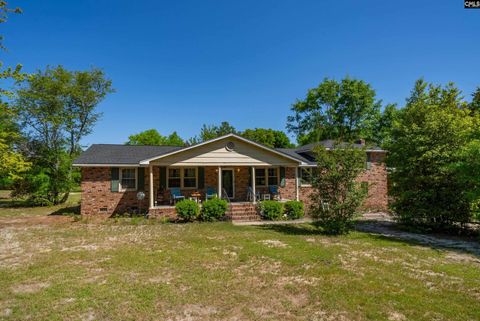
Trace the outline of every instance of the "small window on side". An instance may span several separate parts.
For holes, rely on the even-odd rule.
[[[303,186],[308,186],[312,185],[313,181],[313,174],[312,176],[313,171],[312,168],[300,168],[300,185]]]

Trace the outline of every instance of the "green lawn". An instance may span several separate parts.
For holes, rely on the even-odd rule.
[[[0,209],[0,319],[11,320],[294,320],[478,320],[480,316],[480,264],[478,258],[468,254],[434,249],[357,232],[341,237],[330,237],[319,234],[311,225],[255,227],[237,226],[226,223],[161,224],[154,221],[120,219],[101,223],[62,221],[45,224],[19,224],[8,207]],[[38,209],[16,208],[18,215],[39,217]]]
[[[69,197],[66,203],[61,205],[49,207],[29,207],[25,199],[12,199],[10,196],[11,191],[5,190],[0,190],[0,217],[19,217],[36,215],[35,216],[49,215],[55,212],[59,214],[79,214],[79,205],[81,193],[75,192],[70,193]]]

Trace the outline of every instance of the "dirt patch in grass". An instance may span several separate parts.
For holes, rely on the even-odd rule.
[[[289,246],[281,241],[277,240],[262,240],[258,242],[267,246],[267,247],[276,248],[285,248]]]
[[[40,282],[38,283],[23,284],[12,287],[12,292],[16,294],[29,294],[38,292],[45,288],[49,287],[49,283]]]
[[[388,318],[389,321],[402,321],[406,320],[406,316],[398,312],[396,312],[394,311],[389,313]]]
[[[43,216],[34,216],[14,217],[16,216],[8,217],[0,217],[0,228],[7,227],[22,227],[31,226],[48,225],[52,225],[70,223],[74,222],[74,218],[70,216],[53,216],[45,215]]]

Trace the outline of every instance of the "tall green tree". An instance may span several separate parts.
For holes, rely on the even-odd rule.
[[[472,95],[472,101],[468,104],[468,108],[470,109],[472,113],[480,114],[480,86],[478,87],[477,87],[475,91]]]
[[[2,86],[0,89],[0,187],[9,187],[14,179],[18,179],[19,175],[24,172],[29,168],[30,164],[18,150],[18,144],[23,141],[19,126],[17,124],[16,114],[9,104],[14,95],[13,91]],[[14,68],[10,67],[4,68],[2,60],[0,62],[0,79],[18,81],[24,79],[25,74],[21,72],[22,65],[18,65]],[[18,14],[22,12],[20,8],[9,8],[7,1],[0,1],[0,24],[6,22],[9,14]],[[3,43],[3,36],[0,34],[0,50],[5,50]]]
[[[387,145],[391,138],[391,134],[394,123],[398,118],[401,111],[394,103],[386,105],[377,122],[375,125],[374,136],[374,142],[381,146]]]
[[[458,161],[451,166],[455,171],[462,187],[464,189],[466,198],[469,203],[469,207],[471,214],[472,220],[480,221],[480,136],[478,131],[473,139],[465,146],[458,151]]]
[[[159,133],[156,129],[151,129],[135,134],[129,136],[129,141],[124,144],[131,145],[155,145],[176,146],[184,146],[185,144],[182,138],[178,135],[176,131],[168,136],[164,136]]]
[[[183,146],[185,145],[185,141],[180,137],[176,131],[173,132],[173,133],[168,136],[167,137],[166,141],[166,145],[171,146]]]
[[[467,194],[467,188],[460,178],[457,171],[453,165],[462,160],[461,152],[473,137],[476,122],[466,103],[462,98],[460,90],[451,83],[444,87],[426,83],[422,80],[418,80],[407,101],[406,106],[399,115],[398,121],[394,122],[391,140],[387,145],[389,152],[387,160],[390,167],[394,168],[390,178],[392,182],[393,209],[398,220],[410,224],[422,224],[437,228],[442,228],[458,222],[464,223],[472,219]]]
[[[59,65],[52,74],[57,73],[64,79],[65,83],[64,94],[65,125],[64,129],[67,134],[67,139],[69,147],[68,150],[70,156],[78,154],[80,150],[80,139],[91,133],[94,126],[102,114],[96,111],[96,107],[104,100],[107,95],[114,92],[111,80],[106,78],[105,74],[102,70],[94,68],[87,71],[68,71]]]
[[[254,129],[247,129],[241,133],[241,136],[248,139],[272,148],[288,148],[293,146],[290,141],[287,135],[283,131],[270,129],[260,128],[256,128]]]
[[[236,129],[229,122],[225,121],[218,125],[210,125],[204,124],[201,129],[199,136],[194,136],[187,141],[188,145],[192,145],[212,139],[226,135],[232,133],[237,133]]]
[[[306,99],[296,101],[291,108],[293,114],[287,118],[287,129],[296,134],[298,143],[303,145],[325,139],[338,139],[346,141],[351,141],[362,138],[368,141],[375,141],[375,126],[380,116],[381,101],[376,99],[376,94],[371,85],[361,80],[347,78],[338,81],[326,78],[315,88],[308,90]]]
[[[16,112],[24,133],[28,137],[29,141],[27,152],[33,164],[33,168],[17,186],[16,194],[25,194],[31,197],[32,201],[43,204],[50,203],[56,204],[65,201],[73,181],[71,163],[72,159],[80,151],[80,140],[91,131],[100,116],[96,109],[97,105],[104,99],[106,95],[112,92],[111,82],[101,70],[95,69],[88,71],[69,71],[59,66],[54,68],[47,67],[46,71],[39,71],[18,84],[15,103]]]
[[[208,125],[204,124],[200,132],[200,137],[201,141],[204,141],[219,137],[225,135],[232,133],[236,133],[237,132],[235,128],[228,122],[224,121],[219,125]]]
[[[136,134],[133,134],[128,137],[129,140],[124,144],[128,145],[164,145],[164,143],[165,137],[160,134],[156,129],[149,129]]]

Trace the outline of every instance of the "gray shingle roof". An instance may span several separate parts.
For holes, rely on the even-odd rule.
[[[131,145],[105,144],[93,144],[76,159],[73,163],[73,165],[89,164],[138,164],[141,160],[165,154],[184,148],[185,147],[169,146],[153,146]]]
[[[73,163],[74,166],[83,165],[100,165],[104,164],[133,165],[138,165],[143,160],[162,155],[185,148],[177,146],[154,146],[132,145],[106,144],[93,144],[76,159]],[[332,140],[325,140],[320,142],[310,144],[295,148],[277,148],[275,150],[310,165],[316,164],[314,157],[310,154],[315,146],[321,145],[327,148],[333,148],[336,142]],[[374,150],[383,151],[379,147],[369,147],[368,150]],[[354,147],[361,148],[365,146],[358,144],[354,144]]]
[[[299,153],[295,148],[291,149],[287,148],[276,148],[276,150],[292,157],[296,158],[301,161],[309,165],[314,165],[317,163],[307,155],[306,155],[303,153]]]
[[[335,147],[337,141],[333,140],[329,139],[330,140],[325,140],[315,143],[313,143],[298,147],[295,150],[298,152],[307,152],[312,151],[314,147],[321,145],[326,148],[331,149]],[[383,151],[380,147],[376,146],[367,146],[367,150],[374,151]],[[363,148],[366,146],[359,143],[355,143],[351,145],[355,148]],[[342,145],[347,143],[343,143],[339,145]]]
[[[297,158],[302,161],[309,165],[314,165],[317,163],[311,153],[316,146],[322,146],[329,149],[333,149],[336,144],[336,140],[324,140],[319,142],[309,144],[295,148],[290,148],[288,149],[282,148],[275,149],[290,156]],[[376,146],[368,146],[367,149],[369,151],[384,151],[380,147]],[[351,144],[355,148],[364,148],[365,146],[361,144]]]

